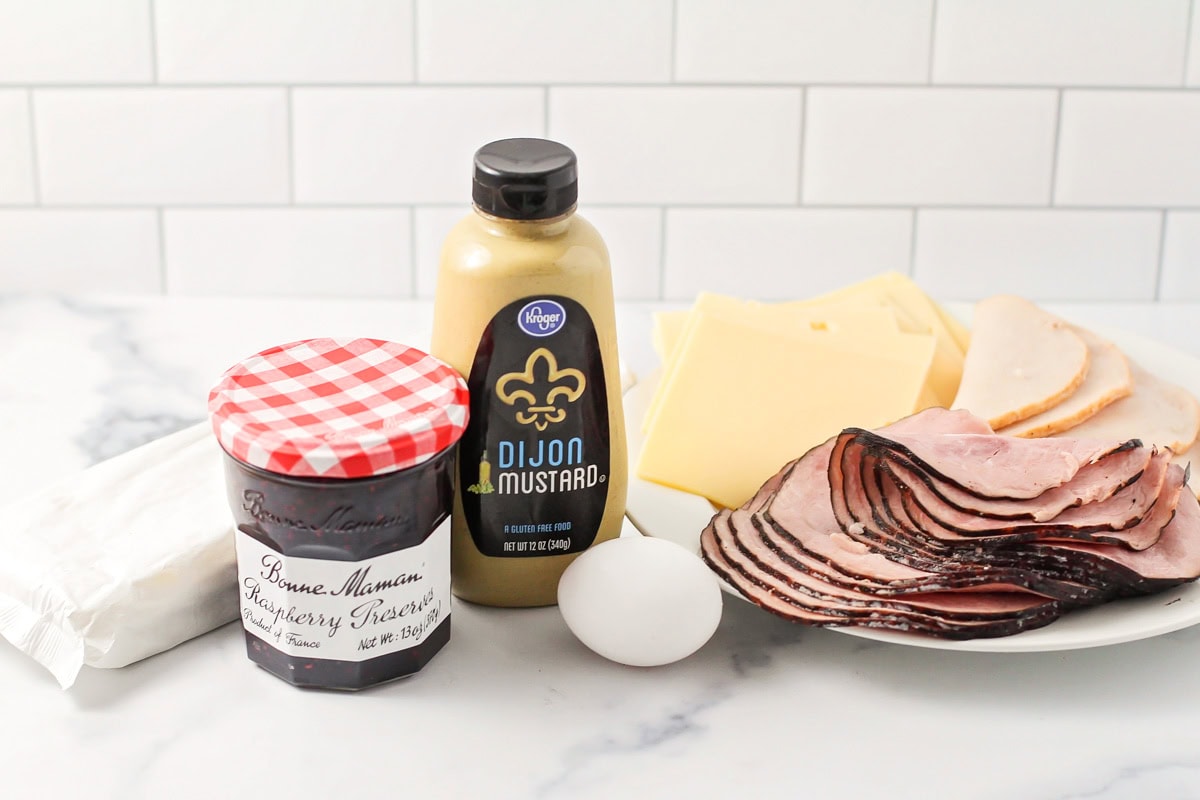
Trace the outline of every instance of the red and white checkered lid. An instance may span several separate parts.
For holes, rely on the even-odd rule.
[[[468,392],[465,382],[450,366],[420,350],[379,339],[324,339],[299,341],[265,350],[230,368],[209,394],[209,409],[215,434],[225,451],[242,462],[275,473],[298,477],[357,478],[383,474],[418,465],[446,449],[461,437],[468,419]]]

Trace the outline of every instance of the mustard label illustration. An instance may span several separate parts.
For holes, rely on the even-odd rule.
[[[586,309],[568,297],[528,297],[508,305],[493,318],[482,335],[468,379],[471,401],[471,418],[459,450],[459,473],[464,515],[476,546],[485,556],[524,557],[577,552],[587,548],[595,538],[606,506],[610,465],[607,393],[597,334]]]
[[[495,489],[490,480],[491,474],[491,465],[488,459],[486,450],[484,450],[481,456],[478,466],[478,479],[475,483],[467,487],[467,491],[476,494],[489,494],[494,493]]]
[[[496,384],[496,396],[504,403],[517,408],[515,418],[518,423],[533,426],[539,431],[545,431],[551,424],[560,423],[566,419],[567,411],[563,404],[575,403],[583,393],[587,383],[584,374],[576,368],[560,369],[556,357],[549,349],[542,347],[531,352],[522,372],[505,374]]]

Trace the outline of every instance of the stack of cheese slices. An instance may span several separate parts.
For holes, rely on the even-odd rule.
[[[691,309],[656,315],[654,341],[664,369],[643,424],[645,438],[637,468],[639,477],[708,498],[718,505],[735,508],[745,503],[780,466],[849,426],[879,427],[929,407],[949,407],[957,393],[968,343],[968,331],[904,275],[889,273],[814,299],[770,305],[710,294],[701,294]]]
[[[1058,436],[1076,439],[1139,439],[1148,445],[1170,448],[1179,462],[1200,461],[1200,404],[1187,390],[1154,375],[1128,359],[1114,344],[1087,330],[1071,324],[1019,297],[1003,295],[985,299],[975,306],[971,341],[953,408],[966,409],[987,420],[1000,434],[1026,438]]]

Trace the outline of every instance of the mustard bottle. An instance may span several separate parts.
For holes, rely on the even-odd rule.
[[[576,155],[563,144],[539,139],[507,139],[485,145],[474,155],[473,211],[451,231],[443,245],[436,294],[431,353],[456,368],[468,381],[471,417],[459,447],[451,533],[452,591],[465,600],[494,606],[536,606],[554,604],[559,576],[579,553],[620,533],[626,496],[627,462],[610,265],[607,249],[597,231],[575,212],[578,191]]]

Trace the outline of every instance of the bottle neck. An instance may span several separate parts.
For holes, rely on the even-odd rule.
[[[498,217],[490,214],[473,205],[473,210],[482,222],[485,230],[492,235],[512,238],[539,239],[557,236],[565,232],[569,226],[575,211],[574,207],[565,213],[552,218],[536,220],[515,220]]]

